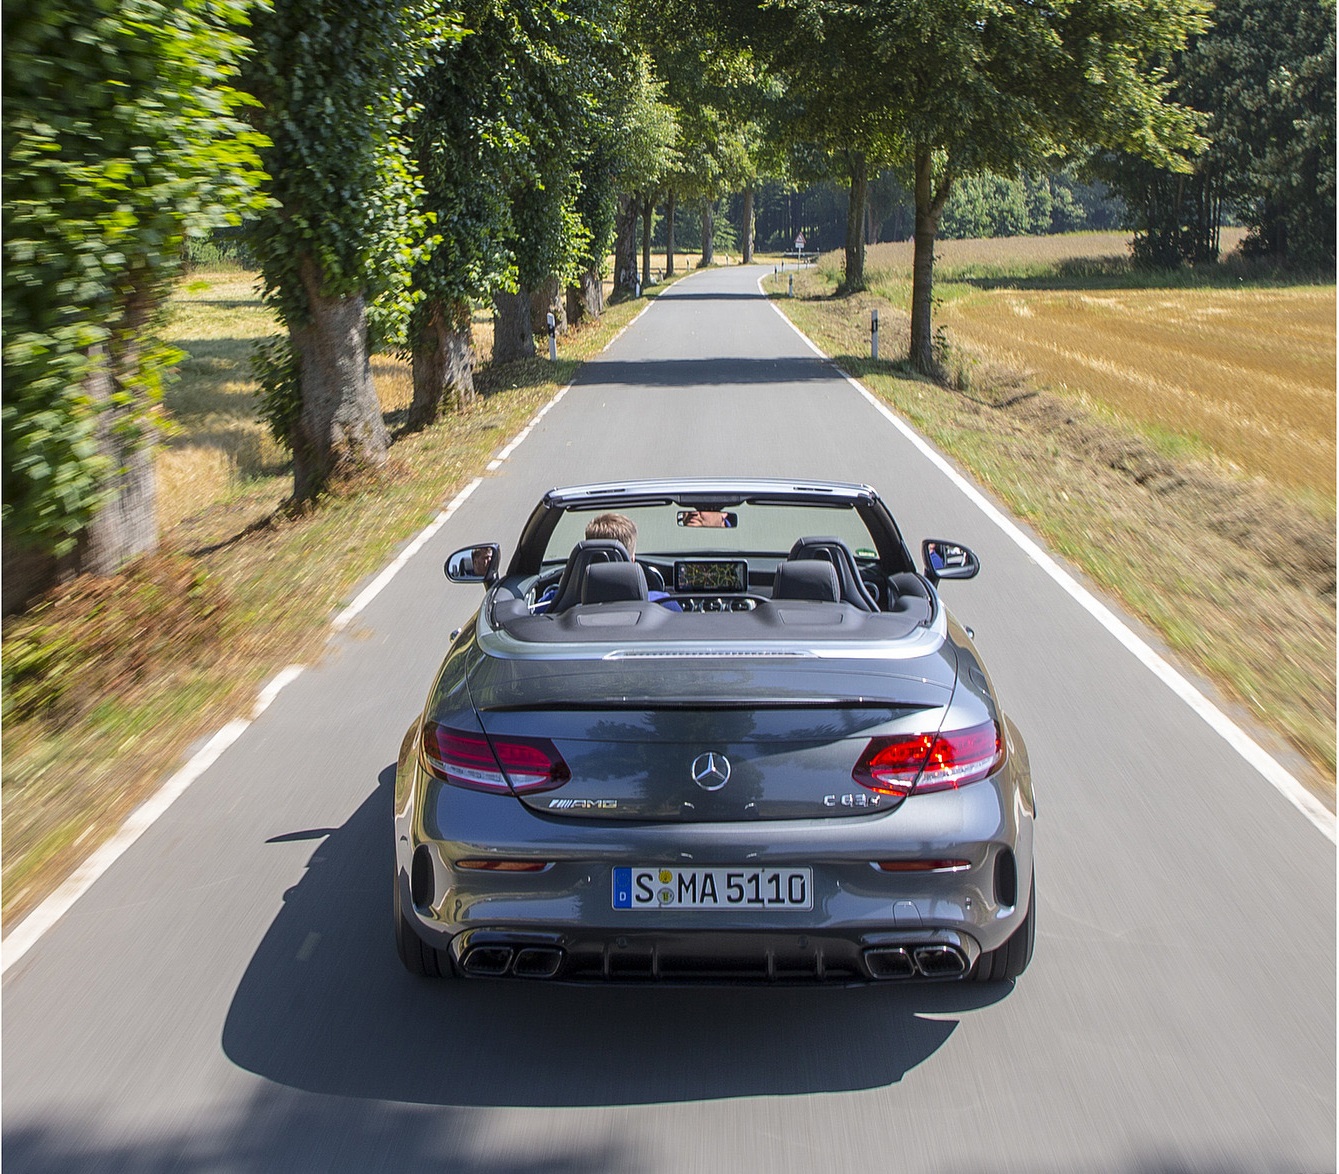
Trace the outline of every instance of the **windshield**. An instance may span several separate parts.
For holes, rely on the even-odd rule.
[[[645,506],[632,506],[619,510],[637,526],[637,556],[746,555],[772,555],[784,559],[797,539],[806,536],[834,536],[843,540],[858,557],[875,557],[875,544],[867,527],[855,509],[845,505],[829,507],[810,504],[742,504],[729,508],[729,525],[721,515],[703,515],[672,503]],[[543,558],[546,564],[564,561],[575,544],[585,538],[585,528],[590,521],[608,508],[585,510],[566,510],[550,536]]]

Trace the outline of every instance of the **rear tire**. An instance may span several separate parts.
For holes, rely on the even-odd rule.
[[[423,941],[403,911],[400,881],[397,873],[394,884],[393,909],[396,947],[401,961],[410,973],[420,977],[433,978],[454,978],[456,974],[454,964],[448,952],[434,948]]]
[[[1027,968],[1033,955],[1035,940],[1035,872],[1030,884],[1028,909],[1023,921],[1004,944],[995,950],[983,953],[979,958],[972,974],[972,980],[980,982],[991,982],[1013,980],[1022,975]]]

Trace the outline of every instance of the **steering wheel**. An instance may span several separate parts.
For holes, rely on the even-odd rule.
[[[641,564],[647,581],[649,590],[663,592],[665,591],[665,580],[661,571],[652,564]]]

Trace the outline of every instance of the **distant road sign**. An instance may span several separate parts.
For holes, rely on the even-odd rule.
[[[806,246],[806,240],[804,235],[801,231],[795,239],[795,246],[796,250],[803,250]]]

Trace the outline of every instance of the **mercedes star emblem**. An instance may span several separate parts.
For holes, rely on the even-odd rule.
[[[722,754],[710,752],[699,755],[694,759],[690,768],[693,780],[698,786],[708,791],[716,791],[723,787],[730,777],[731,767],[728,759]]]

